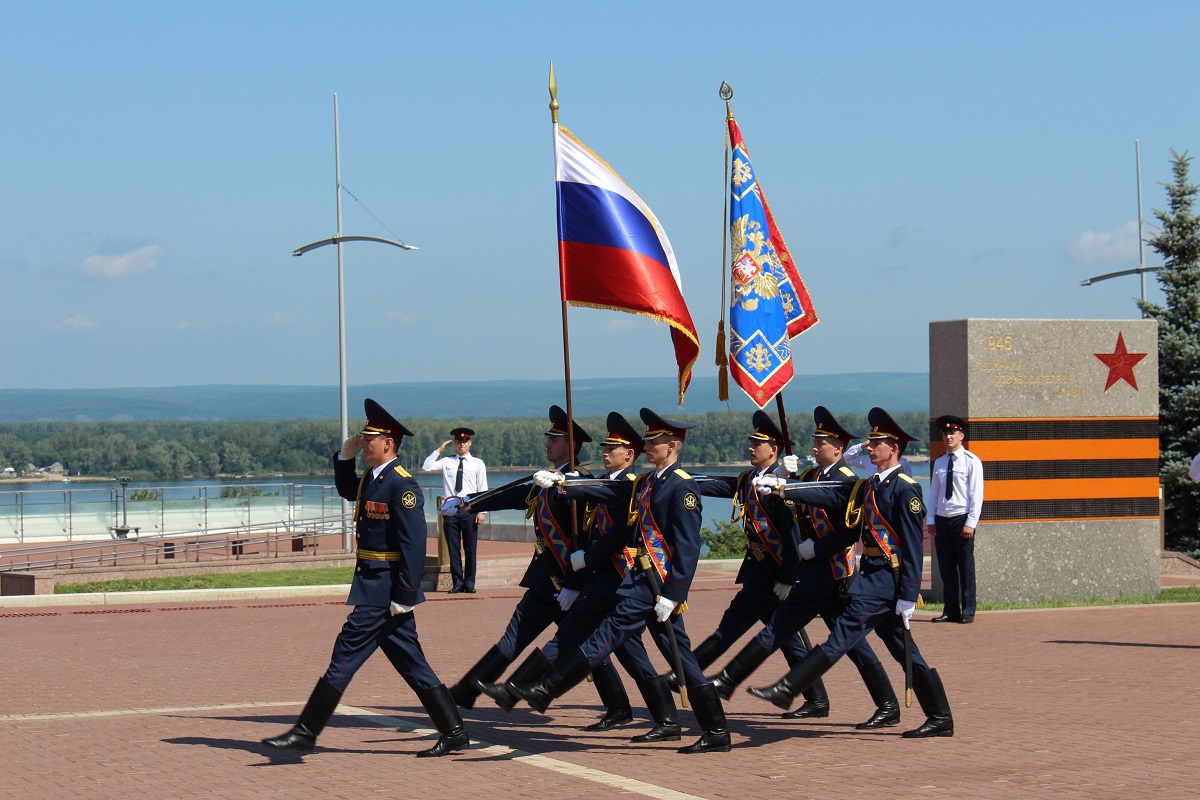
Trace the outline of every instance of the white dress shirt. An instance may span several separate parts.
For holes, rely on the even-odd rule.
[[[983,501],[983,467],[981,459],[961,446],[957,451],[944,453],[935,460],[931,476],[927,506],[926,524],[933,525],[935,516],[952,517],[967,515],[965,526],[973,528],[977,527],[981,513]],[[949,459],[952,455],[955,459],[952,476],[952,493],[949,499],[944,498]]]
[[[421,467],[423,472],[443,472],[444,497],[465,497],[488,491],[485,463],[481,459],[470,454],[461,457],[456,454],[448,457],[439,457],[439,452],[435,449],[425,460]],[[455,492],[456,480],[460,459],[463,463],[463,480],[461,492]]]

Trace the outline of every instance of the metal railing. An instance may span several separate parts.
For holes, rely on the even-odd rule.
[[[340,552],[343,518],[339,515],[297,522],[282,530],[274,523],[249,526],[218,533],[196,532],[189,534],[168,533],[130,539],[69,543],[10,549],[0,552],[0,572],[9,572],[48,569],[75,569],[212,561],[236,561],[248,558],[276,558],[299,555],[316,556],[318,541],[326,539],[328,547],[324,554]]]

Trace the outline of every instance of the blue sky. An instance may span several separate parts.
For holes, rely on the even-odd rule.
[[[1200,151],[1194,44],[1200,5],[1193,3],[760,3],[658,2],[65,3],[50,1],[5,8],[0,87],[0,273],[3,277],[4,388],[72,388],[209,384],[337,384],[336,255],[330,247],[293,259],[292,249],[334,234],[332,94],[340,94],[342,182],[362,203],[344,195],[344,233],[404,238],[417,252],[364,243],[345,246],[349,383],[560,377],[562,369],[547,71],[555,59],[562,122],[616,169],[654,210],[671,238],[703,349],[697,374],[711,374],[720,287],[724,79],[735,88],[733,106],[765,190],[822,320],[793,344],[800,374],[926,370],[928,321],[969,317],[1134,318],[1135,277],[1080,288],[1081,279],[1137,265],[1135,139],[1141,139],[1143,204],[1149,234],[1170,177],[1170,149]],[[628,315],[574,308],[570,313],[573,374],[583,377],[672,375],[668,329]]]

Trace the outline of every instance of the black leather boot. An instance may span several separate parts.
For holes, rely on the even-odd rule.
[[[296,724],[287,732],[279,736],[262,740],[263,744],[273,748],[312,751],[316,738],[321,732],[334,712],[342,696],[342,692],[322,678],[317,683]]]
[[[478,682],[476,686],[477,690],[493,699],[499,707],[507,712],[511,710],[519,699],[515,693],[511,690],[511,686],[516,683],[529,683],[538,679],[551,668],[551,664],[540,649],[535,648],[520,666],[516,669],[505,683],[501,684]]]
[[[770,702],[782,709],[786,710],[790,708],[796,695],[813,684],[833,665],[820,646],[812,648],[808,655],[787,673],[782,679],[772,686],[761,688],[751,688],[747,690],[750,694]]]
[[[479,694],[478,683],[491,683],[499,677],[512,661],[496,646],[492,646],[485,654],[468,672],[464,677],[449,690],[457,706],[466,709],[472,708]]]
[[[720,697],[724,700],[730,700],[734,690],[768,658],[771,651],[761,645],[757,639],[752,639],[718,674],[710,679]]]
[[[701,670],[705,670],[714,663],[717,658],[724,653],[727,647],[720,643],[715,637],[711,635],[692,651]],[[673,670],[666,674],[671,691],[678,693],[679,689],[678,679]]]
[[[606,660],[592,670],[592,679],[602,702],[606,708],[606,712],[599,721],[583,728],[584,732],[600,732],[630,724],[634,721],[628,695],[619,674],[610,661]]]
[[[646,733],[631,737],[633,743],[647,743],[665,741],[679,741],[681,737],[681,729],[678,719],[678,712],[668,682],[667,676],[659,676],[636,683],[655,724],[651,730]]]
[[[436,743],[432,748],[417,753],[417,757],[438,757],[452,752],[469,748],[470,743],[466,729],[453,697],[443,683],[430,689],[416,691],[417,695],[440,735]]]
[[[896,726],[900,720],[900,706],[883,665],[879,661],[866,665],[860,665],[858,669],[876,707],[874,714],[866,721],[855,725],[856,729],[872,729]]]
[[[731,748],[730,735],[726,726],[726,719],[720,699],[712,682],[700,686],[688,687],[688,695],[691,700],[694,713],[703,731],[701,738],[690,746],[679,748],[678,752],[688,754],[711,752],[728,752]]]
[[[511,681],[506,685],[509,690],[528,703],[532,709],[544,714],[552,701],[564,694],[584,679],[591,670],[588,660],[580,648],[575,647],[562,652],[552,668],[536,682],[522,684]]]
[[[802,692],[805,702],[800,708],[784,713],[781,718],[788,719],[827,718],[830,712],[830,702],[822,680],[818,680]]]
[[[949,705],[940,677],[933,668],[923,672],[915,672],[913,676],[913,690],[927,718],[925,722],[916,729],[904,732],[903,738],[952,737],[954,733],[953,722]]]

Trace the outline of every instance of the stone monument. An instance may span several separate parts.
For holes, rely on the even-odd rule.
[[[1013,602],[1142,596],[1159,592],[1162,537],[1159,471],[1157,323],[1152,320],[1061,320],[965,319],[930,323],[930,459],[946,450],[931,421],[944,413],[960,416],[970,424],[966,447],[984,462],[984,505],[975,545],[978,602]],[[934,556],[933,597],[941,598],[942,585]]]

